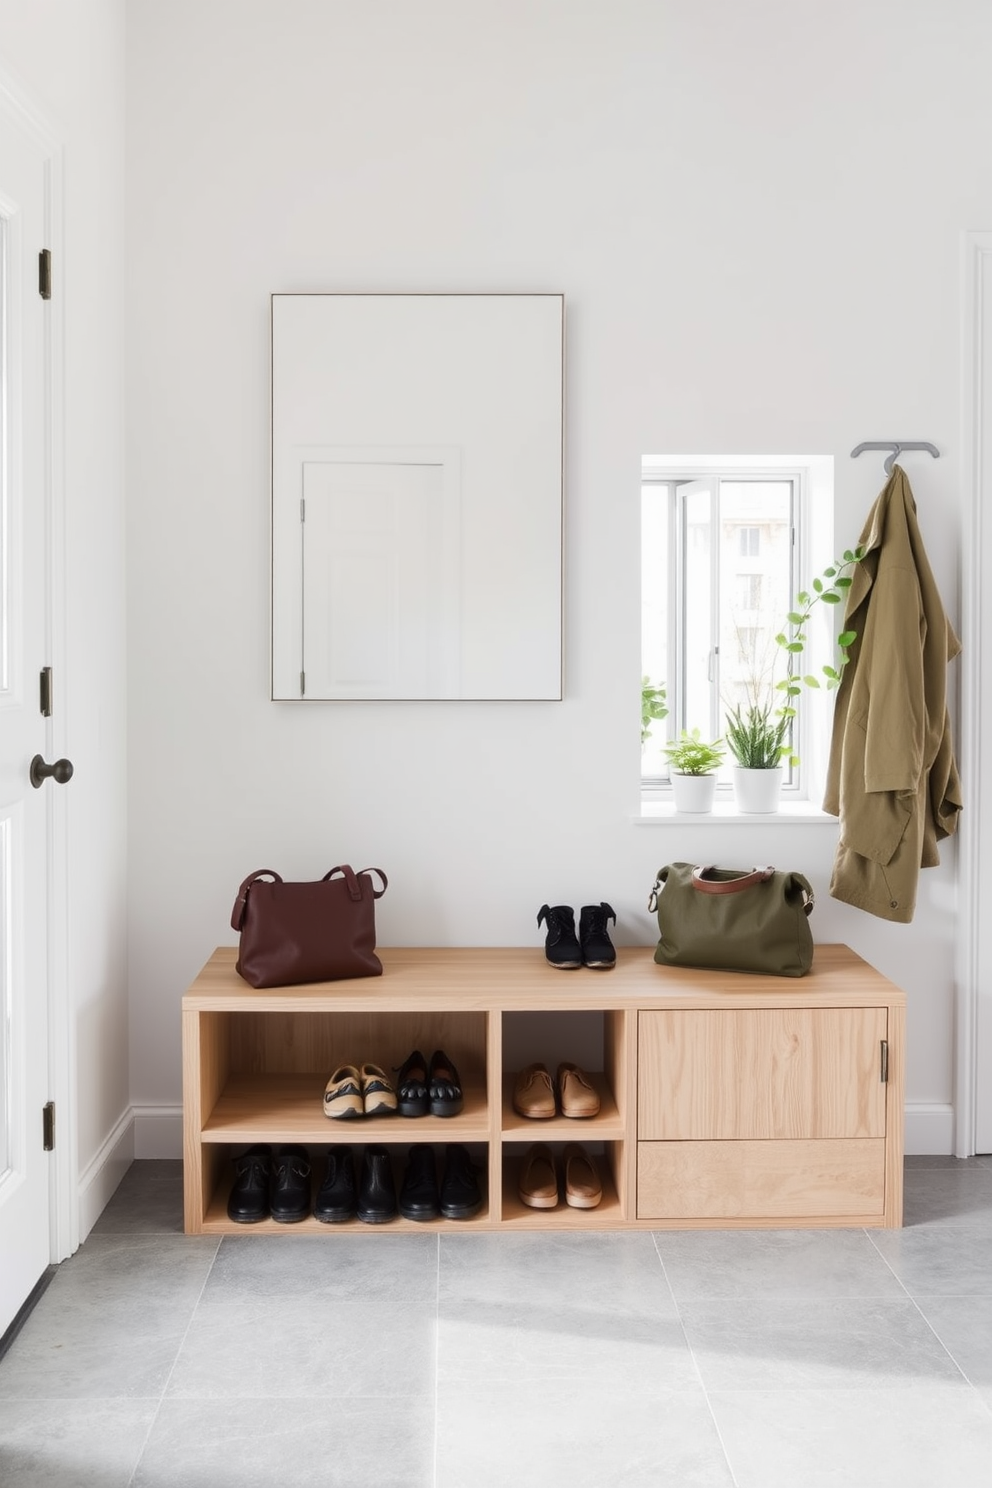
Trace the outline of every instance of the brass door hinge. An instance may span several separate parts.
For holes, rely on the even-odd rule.
[[[53,1151],[55,1147],[55,1105],[54,1101],[48,1101],[43,1108],[43,1147],[45,1151]]]

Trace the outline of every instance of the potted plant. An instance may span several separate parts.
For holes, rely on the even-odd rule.
[[[777,807],[783,774],[782,759],[790,753],[790,737],[793,709],[780,709],[773,712],[770,702],[760,705],[752,700],[744,710],[739,704],[726,715],[726,740],[736,764],[731,772],[737,804],[741,812],[764,814],[774,812]]]
[[[813,580],[810,591],[803,590],[795,597],[798,608],[786,614],[786,628],[774,638],[787,657],[785,677],[774,684],[774,690],[785,694],[781,707],[773,708],[770,698],[760,702],[755,692],[750,692],[746,706],[738,704],[726,715],[726,738],[737,763],[732,776],[739,810],[746,813],[769,813],[776,810],[785,760],[795,766],[800,761],[793,747],[793,726],[797,713],[795,702],[805,688],[834,690],[839,684],[857,633],[847,630],[838,635],[836,665],[822,665],[823,682],[813,673],[800,671],[800,660],[806,648],[806,631],[814,606],[820,602],[830,605],[840,604],[852,582],[848,571],[864,557],[863,547],[847,551]]]
[[[716,772],[723,763],[726,751],[721,738],[707,744],[702,740],[699,729],[683,730],[678,738],[663,747],[670,766],[673,793],[677,812],[699,813],[711,812],[716,784]]]

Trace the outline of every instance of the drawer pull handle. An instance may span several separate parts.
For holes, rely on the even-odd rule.
[[[889,1048],[887,1039],[880,1041],[880,1081],[887,1084],[888,1078]]]

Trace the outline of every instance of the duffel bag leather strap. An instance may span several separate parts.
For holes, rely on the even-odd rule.
[[[713,865],[694,867],[692,874],[693,887],[702,892],[716,895],[737,893],[764,882],[774,875],[775,870],[772,866],[756,867],[750,872],[731,879],[712,879],[704,876],[714,871]]]

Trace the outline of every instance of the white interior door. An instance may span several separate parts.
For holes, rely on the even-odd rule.
[[[47,305],[39,293],[39,252],[45,245],[47,176],[45,152],[4,108],[0,97],[0,1334],[4,1331],[51,1259],[49,1158],[43,1146],[43,1108],[49,1097],[48,846],[52,783],[33,789],[28,776],[32,759],[50,744],[49,727],[40,707],[39,680],[49,642],[48,477],[46,454]]]

